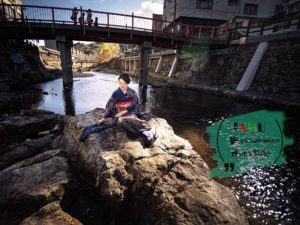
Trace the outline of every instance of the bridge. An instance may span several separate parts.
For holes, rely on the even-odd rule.
[[[226,26],[195,26],[139,16],[132,14],[124,14],[109,12],[95,11],[91,11],[93,20],[97,17],[97,24],[94,22],[88,24],[86,19],[75,23],[71,18],[73,8],[51,7],[45,6],[0,4],[0,38],[5,39],[33,39],[56,40],[60,51],[63,74],[63,82],[64,86],[72,85],[73,81],[71,51],[73,40],[82,41],[89,41],[136,44],[140,46],[140,76],[139,83],[143,85],[147,84],[149,55],[152,47],[157,47],[180,50],[183,46],[195,46],[210,45],[215,46],[227,44],[228,31]],[[78,9],[78,17],[88,14],[88,10]]]

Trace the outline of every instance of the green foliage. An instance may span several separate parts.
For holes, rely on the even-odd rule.
[[[84,51],[85,54],[95,54],[99,53],[99,49],[100,43],[98,43],[94,42],[89,44],[85,44],[80,42],[76,43],[73,46]]]
[[[115,43],[103,43],[99,45],[100,51],[100,62],[102,63],[109,62],[111,59],[119,57],[120,53],[120,45]]]

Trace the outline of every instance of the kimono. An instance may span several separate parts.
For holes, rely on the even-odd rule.
[[[123,127],[129,137],[135,138],[142,134],[147,138],[143,140],[144,146],[148,146],[152,144],[158,136],[157,131],[146,124],[145,122],[155,117],[148,113],[142,113],[141,110],[138,97],[135,91],[129,87],[125,93],[119,88],[115,91],[113,93],[106,105],[104,116],[104,121],[100,124],[95,124],[91,126],[84,128],[80,137],[80,141],[84,142],[87,137],[92,133],[100,132],[115,125],[119,125]],[[124,110],[129,111],[123,115],[119,118],[116,118],[115,115]]]
[[[128,87],[128,88],[125,94],[120,87],[115,91],[114,91],[112,95],[108,101],[106,105],[106,111],[104,115],[104,118],[113,117],[118,113],[124,110],[128,111],[129,112],[125,114],[122,116],[127,116],[131,114],[138,116],[141,114],[141,110],[138,97],[135,91],[132,89]]]

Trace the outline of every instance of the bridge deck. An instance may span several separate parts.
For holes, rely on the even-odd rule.
[[[14,9],[15,14],[5,13],[5,17],[0,18],[0,28],[1,38],[16,38],[16,37],[28,39],[55,39],[56,35],[63,35],[67,37],[71,40],[94,41],[138,44],[144,41],[151,41],[153,46],[169,48],[177,48],[187,43],[196,45],[201,44],[223,45],[227,43],[227,26],[194,26],[139,16],[108,12],[94,11],[79,9],[78,12],[79,17],[89,12],[93,14],[93,19],[97,18],[97,27],[94,22],[90,23],[85,19],[80,24],[71,20],[72,8],[51,7],[26,5],[12,5],[0,4],[1,11],[8,12]]]
[[[54,39],[58,35],[63,35],[68,37],[68,39],[82,41],[95,41],[102,42],[123,43],[138,44],[144,41],[151,41],[154,46],[175,49],[183,45],[187,42],[191,42],[195,45],[200,44],[214,44],[212,45],[220,44],[224,45],[225,44],[224,40],[213,40],[204,37],[200,38],[195,38],[191,37],[188,39],[181,37],[170,37],[169,35],[162,33],[155,33],[144,31],[115,28],[105,27],[77,26],[66,24],[33,23],[13,22],[0,22],[0,28],[1,38],[13,38],[36,39]]]

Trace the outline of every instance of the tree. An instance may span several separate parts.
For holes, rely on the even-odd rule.
[[[119,57],[120,53],[120,45],[115,43],[104,43],[100,44],[100,63],[104,63],[110,61],[111,59]]]

